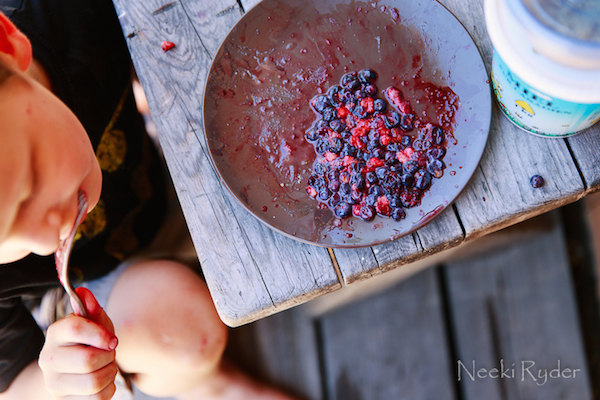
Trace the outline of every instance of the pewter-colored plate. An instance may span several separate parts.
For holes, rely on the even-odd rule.
[[[264,0],[244,15],[223,42],[212,65],[207,82],[204,107],[205,135],[215,169],[230,192],[249,212],[272,229],[306,243],[337,248],[370,246],[390,241],[411,233],[428,223],[452,203],[470,179],[480,160],[486,144],[491,120],[491,97],[486,69],[476,46],[460,22],[443,6],[432,0],[383,0],[376,3],[334,0]],[[304,140],[304,132],[316,118],[308,103],[312,97],[336,84],[346,71],[357,71],[368,67],[378,73],[377,86],[380,92],[391,84],[402,89],[418,113],[428,113],[423,118],[439,124],[435,110],[426,104],[424,82],[448,87],[460,97],[460,107],[455,116],[453,132],[444,161],[447,166],[442,177],[434,180],[419,206],[407,209],[407,217],[400,221],[378,216],[368,223],[352,216],[339,224],[330,209],[319,209],[317,201],[308,197],[305,190],[315,156],[313,146]]]

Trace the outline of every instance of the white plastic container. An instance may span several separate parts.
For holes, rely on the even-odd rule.
[[[587,128],[600,120],[600,0],[484,0],[486,25],[494,47],[492,74],[493,89],[504,114],[514,123],[525,131],[547,137],[567,137]]]

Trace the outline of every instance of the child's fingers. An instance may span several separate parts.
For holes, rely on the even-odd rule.
[[[46,379],[46,386],[49,391],[54,397],[67,396],[92,396],[100,393],[113,384],[117,373],[117,368],[116,361],[94,372],[83,374],[55,374],[50,379]]]
[[[109,330],[109,331],[114,333],[114,328],[111,320],[106,314],[103,309],[97,301],[94,295],[87,288],[79,287],[75,289],[77,294],[80,298],[84,305],[88,314],[87,318],[103,326]]]
[[[70,315],[56,322],[49,327],[47,332],[46,343],[51,345],[51,347],[61,346],[73,344],[82,344],[91,346],[108,351],[115,349],[118,343],[116,336],[106,328],[96,323],[85,318]]]
[[[45,352],[40,353],[38,363],[46,370],[50,370],[56,373],[88,373],[93,372],[111,363],[115,360],[115,351],[108,351],[85,345],[70,345],[68,346],[59,346],[54,348],[51,355]]]

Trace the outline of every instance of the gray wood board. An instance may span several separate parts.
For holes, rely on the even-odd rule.
[[[514,399],[573,399],[582,400],[591,398],[586,364],[563,233],[557,221],[551,229],[518,244],[472,259],[449,264],[444,269],[455,341],[456,354],[455,367],[461,371],[460,385],[465,399],[509,400]],[[561,374],[570,368],[570,378],[551,376],[551,371],[558,368],[559,361]],[[501,359],[505,376],[500,379]],[[480,368],[486,369],[477,375]],[[544,379],[544,371],[549,374]]]
[[[306,307],[300,306],[268,317],[247,325],[231,330],[225,357],[239,366],[245,371],[262,381],[279,388],[287,393],[296,395],[303,399],[322,400],[322,379],[319,364],[319,350],[314,321],[311,315],[306,313]]]
[[[341,287],[331,259],[326,249],[309,246],[275,233],[265,227],[234,201],[222,185],[212,167],[203,138],[202,109],[204,84],[213,56],[222,40],[242,13],[236,1],[193,1],[168,3],[157,1],[130,1],[114,0],[115,4],[136,70],[147,95],[151,113],[156,124],[160,142],[197,252],[212,296],[222,320],[230,326],[237,326],[305,301]],[[162,52],[161,43],[164,39],[175,43],[175,48],[167,52]],[[166,4],[172,5],[161,9]]]
[[[454,400],[452,363],[449,355],[437,274],[434,269],[429,269],[394,288],[363,301],[339,309],[323,316],[320,321],[323,364],[327,381],[326,388],[328,399],[367,399],[372,400],[433,399]]]
[[[456,246],[462,242],[464,237],[462,229],[453,208],[449,207],[440,216],[424,227],[412,234],[391,242],[369,248],[353,249],[334,249],[334,253],[345,284],[349,285],[412,262],[416,261],[434,253]]]
[[[519,129],[503,116],[494,101],[494,114],[488,144],[479,167],[467,187],[455,203],[461,221],[468,239],[483,235],[577,200],[584,194],[585,189],[575,162],[565,141],[561,139],[549,139],[537,137]],[[487,33],[483,9],[483,1],[440,0],[459,19],[477,44],[488,70],[491,70],[493,47]],[[546,183],[542,188],[535,189],[530,186],[529,179],[536,174],[542,175]]]
[[[577,161],[578,168],[585,182],[587,193],[594,192],[600,188],[600,164],[598,155],[600,154],[600,124],[597,124],[575,136],[566,140],[570,147],[573,155]]]

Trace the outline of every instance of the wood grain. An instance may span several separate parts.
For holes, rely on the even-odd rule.
[[[487,148],[478,169],[467,187],[455,203],[467,239],[471,239],[494,231],[577,200],[584,195],[585,189],[575,162],[565,141],[561,139],[549,139],[537,137],[517,128],[504,116],[494,101],[493,118]],[[459,19],[477,44],[487,68],[490,72],[493,48],[487,33],[483,10],[483,0],[465,2],[461,0],[440,0]],[[547,183],[537,190],[531,187],[529,180],[535,174],[541,175]]]
[[[157,1],[114,1],[140,81],[146,92],[151,112],[156,124],[160,142],[210,290],[220,316],[227,325],[237,326],[300,303],[341,287],[327,249],[312,247],[274,233],[252,217],[234,201],[224,189],[213,169],[204,144],[202,117],[202,104],[204,85],[213,56],[220,42],[242,13],[236,1],[204,1],[176,2],[154,14],[165,3]],[[161,50],[161,40],[171,40],[176,47],[166,53]]]
[[[183,0],[172,2],[165,0],[114,0],[135,68],[146,93],[168,166],[213,298],[222,319],[232,327],[246,323],[341,288],[334,265],[326,249],[302,244],[272,231],[250,216],[226,191],[213,169],[205,145],[202,110],[205,84],[213,57],[226,35],[244,13],[260,1],[254,0]],[[393,242],[370,248],[333,251],[344,284],[352,284],[458,245],[463,242],[489,233],[574,201],[600,187],[600,166],[596,159],[600,146],[600,126],[567,140],[539,138],[515,128],[494,105],[493,119],[487,148],[473,178],[451,208],[427,226],[408,236]],[[493,49],[485,28],[482,0],[440,0],[461,21],[476,43],[489,70]],[[528,180],[536,173],[546,179],[543,188],[533,189]],[[163,53],[160,44],[164,39],[175,43],[175,49]]]
[[[451,361],[449,356],[437,276],[434,269],[429,269],[394,288],[353,305],[342,308],[323,316],[320,323],[321,328],[324,371],[326,371],[326,390],[328,399],[444,399],[451,400],[455,398],[451,373]]]
[[[460,383],[465,399],[511,400],[516,399],[591,399],[587,368],[582,342],[563,231],[555,218],[552,228],[516,245],[465,261],[448,264],[445,269],[446,282],[455,335],[457,359],[454,364],[462,371]],[[545,381],[542,372],[557,369],[559,361],[561,370],[571,368],[570,378],[549,378]],[[510,377],[498,378],[489,377],[488,372],[493,368],[500,368],[501,359]],[[484,378],[473,377],[473,361],[476,369],[485,368]],[[571,372],[579,368],[574,378]],[[465,367],[458,365],[459,359]]]

